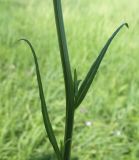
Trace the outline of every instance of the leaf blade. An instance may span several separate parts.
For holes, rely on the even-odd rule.
[[[99,55],[91,67],[85,78],[80,87],[79,90],[75,104],[75,108],[77,108],[81,103],[85,97],[94,79],[100,65],[100,64],[104,57],[106,53],[106,52],[110,45],[112,41],[118,33],[122,28],[124,26],[128,27],[127,28],[129,27],[127,23],[123,23],[123,24],[119,26],[116,30],[108,40],[101,51]]]
[[[41,106],[43,118],[44,123],[47,134],[51,144],[52,144],[54,150],[57,156],[58,160],[61,160],[61,157],[59,148],[57,144],[57,143],[52,127],[49,117],[48,113],[45,99],[44,94],[41,78],[38,62],[36,54],[34,49],[32,45],[28,40],[23,38],[23,39],[18,40],[21,41],[25,41],[29,46],[32,52],[34,59],[36,70],[37,80],[39,89],[39,93],[41,102]]]
[[[62,65],[64,78],[65,85],[66,99],[66,118],[65,127],[64,144],[64,153],[63,155],[64,159],[69,160],[70,158],[71,147],[72,135],[74,120],[74,109],[75,111],[74,102],[74,86],[71,71],[70,63],[68,54],[68,50],[67,45],[65,32],[64,25],[62,9],[61,0],[53,0],[54,9],[56,25],[57,29],[57,33],[59,42],[59,46],[61,58]]]

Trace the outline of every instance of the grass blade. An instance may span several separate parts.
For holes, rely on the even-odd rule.
[[[59,43],[60,52],[62,65],[64,78],[66,95],[66,117],[65,128],[64,145],[64,150],[63,159],[66,160],[70,160],[71,144],[72,139],[72,135],[74,119],[74,86],[72,78],[71,70],[68,53],[66,38],[65,34],[63,18],[61,3],[61,0],[53,0],[55,16],[57,31]]]
[[[61,5],[61,0],[53,0],[55,15],[56,24],[58,37],[59,42],[59,46],[61,58],[62,65],[64,77],[65,82],[65,86],[67,99],[71,96],[67,96],[71,93],[68,92],[70,91],[72,87],[70,86],[74,85],[72,83],[72,77],[70,64],[69,59],[67,45],[65,33],[64,26],[62,10]]]
[[[47,134],[50,141],[52,145],[57,156],[58,160],[61,160],[61,154],[58,146],[57,143],[52,127],[48,114],[47,108],[44,95],[43,88],[42,84],[41,79],[39,68],[39,67],[36,55],[32,45],[31,44],[27,39],[20,39],[19,41],[23,40],[24,41],[28,44],[31,49],[34,59],[36,68],[37,82],[38,80],[39,93],[41,102],[41,106],[43,118],[44,123]]]
[[[114,38],[121,29],[124,26],[128,27],[128,25],[129,24],[125,23],[121,25],[120,25],[108,40],[107,42],[101,51],[95,62],[94,62],[86,76],[79,89],[79,90],[76,100],[75,104],[75,108],[77,108],[83,100],[85,97],[89,89],[91,84],[93,81],[99,67],[101,62],[103,59],[107,50],[111,43]]]

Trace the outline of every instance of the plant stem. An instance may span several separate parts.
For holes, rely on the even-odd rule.
[[[61,4],[61,0],[53,0],[55,16],[57,31],[59,43],[59,45],[61,57],[62,66],[63,70],[65,86],[66,96],[66,116],[65,129],[64,146],[64,150],[62,154],[63,156],[63,160],[70,160],[71,145],[72,139],[72,135],[74,120],[74,89],[72,77],[70,63],[69,59],[67,46],[65,33],[64,26],[62,10]]]

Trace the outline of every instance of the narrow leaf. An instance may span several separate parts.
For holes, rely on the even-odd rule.
[[[72,92],[72,88],[73,84],[72,81],[72,77],[70,63],[69,58],[67,45],[65,32],[63,19],[63,15],[61,5],[61,0],[53,0],[55,16],[57,31],[58,38],[59,42],[59,46],[61,58],[62,65],[64,77],[65,84],[66,96],[67,101],[69,104],[70,106],[70,102],[71,102],[69,98],[71,97],[70,95]]]
[[[41,102],[41,106],[43,118],[44,123],[47,134],[50,141],[52,145],[57,156],[58,160],[61,160],[61,156],[59,148],[57,144],[57,143],[52,127],[48,114],[47,108],[45,100],[43,88],[41,79],[39,67],[36,55],[32,45],[31,44],[27,39],[20,39],[19,41],[23,40],[24,41],[28,44],[32,52],[34,59],[36,70],[37,80],[39,89],[39,93]]]
[[[66,118],[65,127],[64,144],[64,155],[63,155],[65,160],[70,160],[71,144],[73,127],[74,117],[74,86],[72,78],[70,63],[68,53],[66,38],[64,26],[63,15],[62,11],[61,0],[53,0],[55,17],[56,24],[58,37],[59,43],[60,52],[62,65],[64,77],[65,86],[66,98]]]
[[[91,67],[80,87],[79,90],[75,104],[76,109],[77,108],[83,100],[85,97],[89,89],[91,84],[93,81],[98,69],[103,58],[106,52],[112,41],[117,34],[121,29],[124,26],[128,27],[128,25],[129,24],[125,23],[121,25],[120,25],[108,40],[107,42],[101,51],[99,55]]]

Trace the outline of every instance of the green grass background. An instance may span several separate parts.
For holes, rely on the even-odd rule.
[[[67,39],[72,69],[77,68],[78,75],[80,79],[84,78],[90,66],[93,62],[108,38],[112,33],[122,22],[129,22],[130,30],[124,28],[116,38],[109,49],[92,86],[84,101],[80,107],[76,112],[72,150],[72,156],[82,160],[139,160],[139,69],[138,65],[139,61],[139,20],[138,11],[139,9],[138,0],[66,0],[62,0]],[[46,158],[46,154],[53,154],[52,148],[49,142],[43,125],[40,107],[40,103],[33,59],[29,48],[23,43],[14,46],[14,42],[20,38],[26,38],[30,40],[35,48],[40,66],[43,83],[51,121],[58,141],[63,140],[65,113],[64,85],[60,60],[53,9],[53,5],[51,0],[0,0],[0,160],[49,160],[50,157]],[[91,122],[91,126],[86,125],[87,121]]]

